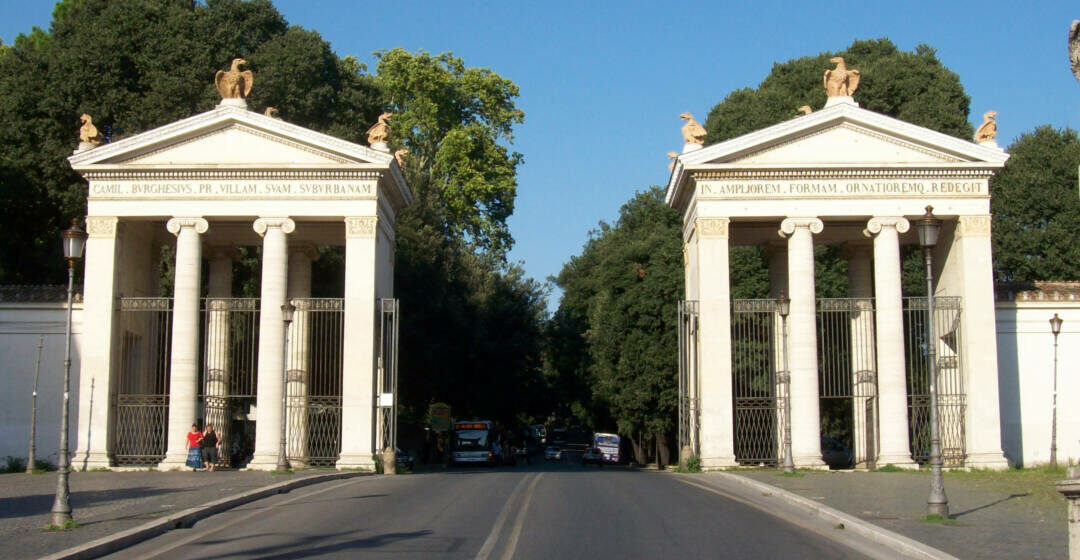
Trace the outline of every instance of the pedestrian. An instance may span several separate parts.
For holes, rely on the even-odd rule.
[[[193,468],[193,471],[197,471],[203,467],[202,455],[200,445],[203,435],[198,429],[197,424],[193,423],[190,430],[187,434],[187,440],[188,456],[186,461],[186,465]]]
[[[202,458],[207,468],[211,472],[215,470],[215,464],[220,461],[218,448],[219,442],[218,436],[214,430],[212,425],[207,424],[203,433],[202,439],[200,443]]]

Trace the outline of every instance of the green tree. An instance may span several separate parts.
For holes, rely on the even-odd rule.
[[[1008,149],[1011,156],[1004,168],[991,179],[991,210],[994,220],[992,235],[995,280],[1006,282],[1017,282],[1075,280],[1080,277],[1080,199],[1077,193],[1077,170],[1080,165],[1080,139],[1072,129],[1059,130],[1047,125],[1021,135]]]

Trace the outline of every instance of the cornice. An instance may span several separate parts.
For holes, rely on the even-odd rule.
[[[245,179],[254,180],[258,179],[277,180],[377,180],[385,176],[387,170],[375,169],[269,169],[265,168],[243,169],[207,169],[203,168],[181,169],[148,169],[119,168],[113,169],[87,171],[82,175],[89,180],[156,180]]]
[[[869,168],[864,166],[847,168],[833,167],[801,167],[781,168],[773,167],[753,168],[741,167],[729,169],[704,169],[692,170],[688,174],[691,179],[696,181],[707,180],[736,180],[759,179],[786,180],[807,179],[885,179],[902,178],[921,179],[990,178],[994,173],[992,169],[983,168],[959,167],[939,168],[877,167]]]

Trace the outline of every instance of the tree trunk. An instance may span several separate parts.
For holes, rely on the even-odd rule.
[[[658,466],[662,469],[671,463],[670,458],[670,449],[666,432],[657,434]]]
[[[640,465],[645,465],[647,462],[644,449],[640,440],[640,433],[636,437],[631,435],[630,439],[633,450],[634,458],[634,462]]]

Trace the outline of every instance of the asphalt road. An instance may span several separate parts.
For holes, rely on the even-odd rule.
[[[255,502],[203,520],[190,528],[175,530],[108,557],[188,559],[227,558],[457,558],[465,559],[626,558],[864,558],[860,554],[810,530],[795,526],[730,496],[694,482],[691,477],[613,467],[582,467],[572,462],[542,464],[494,469],[464,469],[386,477],[364,477],[319,484]]]

